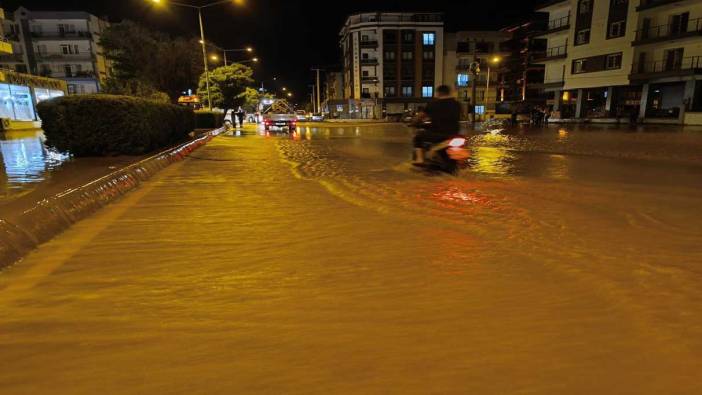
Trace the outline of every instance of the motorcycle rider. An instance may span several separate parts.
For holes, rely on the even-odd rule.
[[[427,105],[416,121],[418,125],[423,125],[424,129],[420,130],[414,138],[415,158],[413,164],[418,165],[424,164],[424,147],[426,143],[436,144],[451,138],[460,133],[460,118],[461,108],[459,102],[452,97],[452,91],[450,87],[446,85],[442,85],[436,88],[436,96],[434,100]]]

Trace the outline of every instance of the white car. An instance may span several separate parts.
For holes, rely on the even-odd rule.
[[[295,112],[295,114],[297,121],[301,121],[302,122],[307,121],[307,115],[306,111],[302,110],[299,110]]]
[[[323,114],[315,113],[310,116],[310,120],[314,122],[320,122],[325,120],[323,119],[325,119]]]

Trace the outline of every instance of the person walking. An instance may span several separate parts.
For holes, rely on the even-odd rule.
[[[236,116],[238,120],[239,126],[239,127],[243,127],[244,124],[245,112],[241,106],[239,106],[236,112]]]

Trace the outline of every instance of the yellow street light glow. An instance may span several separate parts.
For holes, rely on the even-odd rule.
[[[204,44],[204,41],[203,40],[199,40],[197,41],[201,44]]]
[[[217,60],[219,59],[217,55],[211,55],[211,60],[215,61],[219,61]]]
[[[288,97],[292,97],[293,96],[292,93],[289,92],[287,95]]]
[[[496,57],[493,57],[492,61],[493,63],[497,63],[501,61],[501,58],[498,56],[494,56]]]
[[[253,58],[252,60],[253,62],[257,62],[260,60],[257,58]]]
[[[287,88],[285,87],[282,88],[283,91],[287,91]]]
[[[246,50],[248,52],[253,52],[253,48],[251,47],[247,47]]]

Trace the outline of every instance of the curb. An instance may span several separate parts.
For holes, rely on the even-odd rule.
[[[211,141],[214,137],[221,133],[223,129],[216,129],[194,140],[166,150],[79,187],[70,189],[39,202],[33,207],[23,212],[12,222],[0,218],[0,269],[10,266],[43,243],[47,242],[77,222],[91,215],[103,207],[117,200],[127,193],[139,187],[142,183],[170,165],[183,160],[192,152]]]

